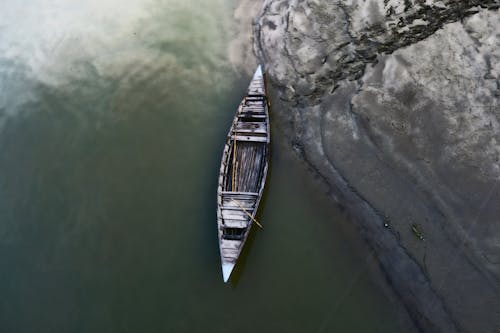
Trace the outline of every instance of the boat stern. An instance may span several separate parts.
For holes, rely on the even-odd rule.
[[[235,265],[234,263],[224,262],[222,263],[222,267],[223,279],[226,284],[229,279]]]

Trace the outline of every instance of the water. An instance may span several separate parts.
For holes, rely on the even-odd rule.
[[[352,235],[340,226],[348,224],[317,190],[302,167],[281,143],[280,129],[273,129],[274,140],[268,186],[259,218],[265,230],[254,230],[229,285],[222,284],[216,230],[215,197],[220,155],[228,125],[251,77],[235,70],[234,56],[226,51],[237,30],[232,18],[236,3],[228,0],[192,1],[128,1],[126,6],[116,0],[85,1],[81,3],[41,0],[24,1],[4,0],[0,18],[0,332],[402,332],[399,312],[369,274],[370,255],[356,245]]]

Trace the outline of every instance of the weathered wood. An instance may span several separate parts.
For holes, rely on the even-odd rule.
[[[224,218],[224,224],[226,227],[237,228],[247,228],[248,226],[248,219],[240,220],[236,220]]]
[[[233,139],[233,155],[232,166],[233,164],[232,173],[232,188],[234,192],[235,186],[235,178],[236,156],[236,141],[237,140]]]
[[[265,113],[265,109],[264,108],[250,107],[244,107],[243,109],[242,107],[242,112],[255,114],[258,115],[263,115]]]
[[[257,192],[252,192],[234,191],[223,191],[219,194],[223,195],[232,196],[244,195],[245,196],[255,197],[259,195],[259,193]]]
[[[221,212],[224,214],[224,212],[235,211],[240,211],[241,209],[235,204],[233,205],[225,205],[221,206],[222,208]],[[243,205],[245,206],[247,210],[253,210],[254,208],[253,204],[247,204]]]
[[[235,210],[231,211],[224,211],[223,209],[222,214],[222,218],[225,220],[235,220],[246,221],[248,220],[247,216],[239,211]]]
[[[255,223],[261,228],[263,228],[263,227],[250,213],[237,202],[235,201],[240,207],[245,214]]]
[[[248,89],[247,95],[241,102],[228,135],[222,158],[219,179],[217,203],[218,232],[224,279],[226,281],[240,254],[253,223],[262,227],[255,218],[263,190],[268,168],[270,132],[267,100],[263,75],[259,67],[254,76]]]
[[[243,113],[238,114],[238,118],[242,119],[242,121],[245,121],[262,122],[266,120],[266,115],[264,114],[261,115],[259,114],[246,113],[242,112]]]
[[[261,142],[264,143],[268,142],[268,138],[267,137],[248,135],[235,135],[234,138],[239,141],[257,142]]]
[[[256,133],[267,134],[267,131],[266,124],[262,122],[252,122],[248,121],[246,122],[240,121],[242,122],[237,122],[235,127],[235,131],[239,133]]]

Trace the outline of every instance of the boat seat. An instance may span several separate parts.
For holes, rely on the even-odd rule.
[[[223,209],[221,210],[222,218],[225,220],[244,221],[248,221],[248,216],[240,207],[240,210],[235,210],[237,209],[231,210]],[[244,209],[248,212],[247,208]]]
[[[235,134],[237,135],[233,135],[231,138],[235,139],[239,141],[257,142],[261,142],[266,143],[267,141],[267,136],[257,136],[245,135],[241,135]]]
[[[224,210],[229,211],[233,210],[240,211],[242,206],[244,208],[249,212],[253,212],[255,200],[248,201],[245,203],[244,201],[236,199],[240,205],[241,207],[240,207],[233,201],[225,202],[228,204],[226,205],[221,205],[220,209]]]
[[[225,227],[238,228],[246,228],[250,225],[249,224],[248,218],[246,221],[238,220],[225,219],[224,218],[223,223]]]
[[[260,194],[256,192],[250,192],[232,191],[223,191],[220,193],[224,196],[231,197],[237,197],[256,197]]]
[[[249,211],[253,210],[258,197],[258,193],[250,192],[242,192],[222,191],[221,196],[222,200],[221,204],[223,209],[227,209],[233,207],[234,209],[243,207],[245,210]]]
[[[260,101],[258,102],[247,102],[242,104],[242,107],[245,108],[257,108],[264,109],[266,107],[266,103],[264,102],[260,102]]]
[[[243,105],[247,106],[251,106],[249,105],[264,107],[265,105],[265,100],[263,99],[249,99],[247,98],[243,103]]]
[[[267,116],[264,114],[257,114],[249,112],[242,112],[238,114],[238,119],[239,117],[240,121],[254,122],[262,122],[266,120]]]
[[[256,96],[263,95],[265,94],[263,87],[264,87],[264,83],[263,79],[254,79],[250,84],[250,86],[248,90],[248,95],[258,95]]]
[[[250,115],[261,116],[267,116],[264,109],[250,108],[244,108],[239,112],[241,113],[245,113]]]
[[[237,122],[234,131],[240,133],[257,133],[266,134],[267,132],[267,128],[266,123],[262,122]]]
[[[233,240],[225,239],[223,238],[221,244],[222,242],[221,251],[221,255],[224,259],[229,260],[234,260],[239,257],[238,256],[240,251],[239,251],[238,247],[240,246],[241,242],[240,240]],[[230,244],[234,244],[234,248],[232,247],[224,247]]]

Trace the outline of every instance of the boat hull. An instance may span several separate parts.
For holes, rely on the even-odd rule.
[[[244,246],[253,224],[259,224],[255,218],[262,195],[267,175],[269,159],[270,133],[268,102],[265,87],[264,76],[259,66],[252,79],[246,95],[243,99],[238,108],[229,131],[224,149],[219,173],[217,197],[217,218],[218,234],[222,268],[224,282],[227,282]]]

